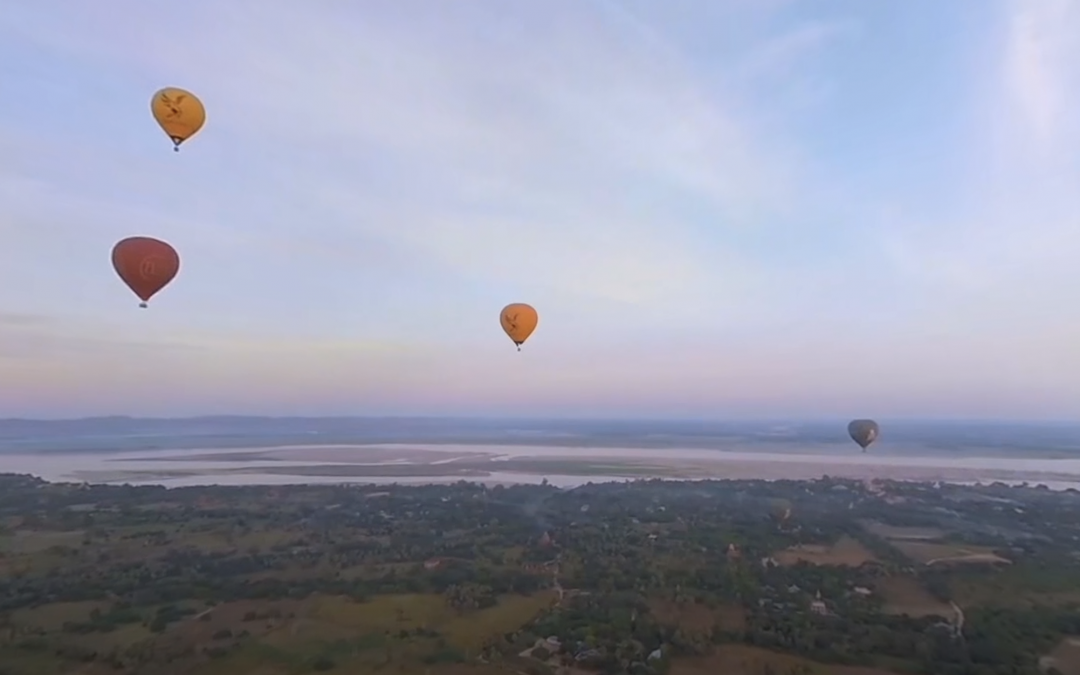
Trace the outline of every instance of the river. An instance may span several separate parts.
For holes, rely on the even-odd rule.
[[[571,487],[589,482],[610,482],[650,476],[639,468],[642,463],[664,468],[669,478],[673,468],[683,472],[682,478],[783,479],[809,479],[826,475],[856,479],[937,480],[958,483],[992,482],[1044,484],[1053,489],[1080,488],[1080,460],[1006,457],[878,457],[871,454],[802,454],[731,452],[694,449],[588,448],[518,446],[391,445],[364,445],[261,448],[222,450],[48,454],[17,453],[0,455],[0,471],[31,474],[52,481],[83,481],[101,483],[157,484],[173,487],[206,485],[389,483],[416,484],[468,480],[502,484],[547,482],[560,487]],[[471,467],[481,466],[486,475],[405,476],[363,475],[364,467],[422,466],[434,472],[453,473],[453,465],[467,458]],[[550,461],[554,472],[509,470],[508,462],[522,459]],[[303,475],[315,467],[324,472],[338,466],[354,475]],[[635,472],[620,471],[620,465],[639,464]],[[267,456],[248,456],[255,451],[265,452]],[[398,451],[403,458],[385,459]],[[197,458],[213,452],[215,459]],[[416,453],[429,453],[425,458],[415,459]],[[609,468],[607,472],[596,470],[598,464]],[[582,464],[582,472],[575,471],[575,463]]]

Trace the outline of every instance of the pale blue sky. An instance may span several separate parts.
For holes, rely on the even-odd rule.
[[[521,2],[194,0],[179,4],[121,0],[26,3],[1,0],[0,55],[0,416],[177,415],[208,413],[646,415],[654,417],[881,416],[1080,418],[1080,1],[910,0],[560,0]],[[143,311],[109,266],[111,244],[128,235],[156,235],[176,245],[182,257],[181,275]],[[186,87],[204,99],[209,123],[178,155],[149,115],[149,97],[160,86]],[[498,309],[517,300],[537,306],[541,326],[519,355],[498,327]]]

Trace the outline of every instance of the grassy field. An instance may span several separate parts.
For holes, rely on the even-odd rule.
[[[108,603],[90,601],[83,602],[50,603],[33,608],[14,610],[11,618],[13,623],[42,629],[48,632],[60,630],[65,621],[88,621],[92,609],[104,610]]]
[[[942,538],[946,534],[943,530],[932,528],[908,527],[893,526],[870,520],[860,521],[860,525],[868,532],[882,538],[892,540],[933,540]]]
[[[393,672],[423,672],[421,657],[449,646],[465,656],[475,655],[487,638],[522,626],[555,601],[552,592],[528,596],[504,596],[496,606],[462,614],[449,607],[442,596],[414,594],[379,596],[362,603],[342,597],[317,595],[301,601],[255,602],[233,602],[216,607],[200,619],[191,618],[169,628],[160,639],[181,651],[185,646],[232,645],[230,653],[211,661],[200,672],[225,675],[269,674],[306,672],[315,657],[330,657],[343,672],[365,672],[393,664]],[[501,671],[459,664],[438,664],[438,672],[483,673]],[[233,635],[224,641],[213,638],[228,629]],[[418,629],[437,631],[438,637],[417,633]],[[252,611],[259,616],[251,621]],[[239,640],[240,631],[248,633]]]
[[[817,675],[895,675],[890,671],[872,668],[821,664],[796,656],[771,652],[759,648],[742,645],[725,645],[718,647],[711,656],[674,660],[669,675],[716,675],[720,673],[727,675],[763,675],[767,672],[780,673],[788,673],[801,666],[808,668],[810,673]]]
[[[440,595],[409,595],[381,596],[360,604],[346,598],[334,597],[315,598],[305,616],[308,620],[344,628],[352,633],[396,631],[426,628],[438,631],[446,637],[449,643],[463,650],[477,650],[486,638],[518,627],[526,623],[554,602],[554,594],[545,592],[530,596],[503,596],[496,606],[477,611],[461,614],[449,607]]]
[[[990,548],[970,545],[963,545],[914,541],[892,541],[892,545],[906,556],[917,562],[925,564],[982,563],[1009,563],[1012,562],[995,554]]]
[[[83,623],[89,620],[94,609],[106,612],[110,603],[102,602],[69,602],[67,603],[51,603],[32,608],[16,610],[11,617],[12,623],[53,637],[62,632],[65,622]],[[155,636],[146,626],[153,617],[153,610],[144,608],[140,611],[141,621],[120,625],[108,632],[97,632],[85,634],[64,634],[64,643],[94,650],[106,652],[115,648],[123,650]],[[7,642],[7,636],[2,636],[0,642]],[[15,637],[12,641],[18,642],[23,638]]]
[[[964,606],[989,606],[1022,608],[1064,606],[1080,604],[1080,570],[1052,572],[1042,569],[1021,565],[1001,568],[994,572],[971,578],[953,578],[950,582],[950,589],[957,602]]]
[[[343,672],[365,672],[392,664],[391,672],[424,673],[423,656],[452,648],[465,657],[474,656],[489,637],[519,628],[555,601],[552,591],[528,596],[503,596],[493,608],[461,613],[448,606],[441,595],[387,595],[360,602],[337,596],[313,596],[303,600],[235,601],[204,609],[171,625],[162,633],[154,634],[142,623],[125,624],[107,633],[64,634],[65,643],[99,651],[147,649],[157,654],[176,654],[182,663],[194,658],[206,660],[198,672],[213,675],[292,675],[310,671],[313,660],[322,656],[333,660]],[[18,611],[12,617],[18,624],[43,631],[44,649],[37,651],[17,650],[0,643],[0,663],[11,663],[19,672],[58,673],[63,661],[46,646],[59,635],[65,622],[86,622],[94,609],[106,610],[105,603],[55,603]],[[481,674],[506,672],[489,666],[446,663],[436,666],[439,673]],[[211,659],[200,654],[206,649],[221,648],[228,652]],[[153,612],[146,609],[144,620],[152,618]],[[85,675],[96,675],[96,671],[87,670]]]
[[[271,530],[257,530],[236,534],[219,530],[187,531],[174,533],[171,543],[175,546],[191,546],[206,551],[245,550],[253,549],[263,551],[280,544],[287,544],[297,539],[298,535],[294,533],[277,529]]]
[[[70,673],[70,664],[61,659],[50,652],[30,652],[23,650],[4,649],[0,649],[0,664],[13,672],[23,672],[44,675],[58,675]],[[86,672],[95,674],[104,672],[100,669]]]
[[[198,645],[211,644],[214,634],[224,630],[239,634],[245,631],[255,638],[262,638],[291,625],[298,613],[304,611],[304,602],[295,600],[280,600],[278,601],[239,601],[220,604],[170,626],[163,637],[177,644]],[[256,618],[252,620],[252,613]]]
[[[84,531],[32,531],[20,530],[10,534],[0,535],[0,552],[8,555],[31,554],[43,552],[55,546],[63,546],[77,548],[81,546],[84,535]]]
[[[82,531],[70,531],[62,532],[21,530],[14,533],[0,535],[0,573],[42,572],[67,562],[64,548],[81,549],[88,540],[92,545],[106,546],[113,560],[144,560],[162,556],[172,547],[190,547],[205,551],[265,551],[276,545],[289,544],[299,537],[298,533],[283,529],[234,530],[195,520],[180,527],[168,526],[138,525],[110,530],[105,536],[88,536]]]
[[[517,628],[524,625],[556,601],[553,593],[543,593],[527,597],[521,596],[504,596],[497,606],[482,610],[467,617],[457,617],[442,630],[450,643],[460,648],[473,652],[481,647],[486,638],[506,632],[509,627]]]
[[[851,537],[843,536],[835,543],[831,545],[798,545],[773,554],[774,559],[781,565],[793,565],[801,561],[815,565],[831,565],[856,567],[864,563],[876,561],[876,557],[859,542]]]
[[[884,611],[891,614],[915,617],[931,616],[952,617],[954,612],[949,604],[938,600],[931,595],[915,578],[902,576],[893,576],[880,580],[877,584],[877,591],[885,601]]]

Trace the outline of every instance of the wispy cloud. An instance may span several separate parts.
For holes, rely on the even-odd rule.
[[[1045,151],[1060,145],[1063,134],[1075,133],[1080,127],[1075,121],[1075,109],[1078,102],[1076,87],[1080,79],[1080,38],[1077,31],[1080,26],[1080,4],[1073,0],[1011,0],[1010,7],[1008,46],[1005,71],[1009,89],[1026,122],[1032,142]]]
[[[44,12],[29,3],[0,15],[0,59],[15,95],[0,113],[0,289],[0,369],[23,389],[0,403],[35,410],[62,398],[70,408],[177,410],[450,410],[513,408],[643,410],[667,405],[671,412],[776,405],[808,411],[902,398],[909,409],[929,390],[909,374],[920,370],[941,391],[1005,390],[1016,375],[986,375],[990,346],[963,353],[964,339],[1014,352],[1037,373],[1042,355],[1057,354],[1074,325],[1049,315],[1079,273],[1073,267],[1077,124],[1065,111],[1076,99],[1074,3],[1004,4],[1008,26],[980,64],[999,59],[1000,71],[964,73],[994,82],[953,107],[974,110],[1016,108],[1013,118],[969,118],[974,142],[919,127],[909,141],[925,144],[928,170],[954,164],[947,199],[931,198],[937,187],[881,169],[900,162],[884,151],[868,163],[852,138],[883,142],[915,104],[942,113],[950,103],[920,96],[928,74],[904,80],[899,51],[876,46],[883,26],[936,19],[850,2],[825,17],[788,2],[663,3],[605,0],[510,6],[493,0],[465,5],[383,0],[353,6],[325,1],[189,2],[182,7],[110,0],[107,11],[71,0]],[[107,266],[112,242],[135,233],[161,236],[181,248],[182,275],[141,313]],[[206,129],[176,156],[148,115],[148,95],[165,84],[187,87],[205,99],[209,115]],[[541,308],[541,330],[521,355],[498,332],[496,312],[509,301],[529,301]],[[1053,392],[1066,392],[1080,365],[1060,356]],[[994,342],[981,339],[996,313],[1018,318]],[[993,163],[981,143],[1001,150]]]
[[[944,310],[955,311],[957,303],[1002,317],[1020,315],[1036,307],[1039,320],[1052,320],[1052,308],[1070,301],[1071,289],[1080,283],[1080,270],[1071,262],[1080,248],[1080,195],[1074,188],[1080,177],[1080,127],[1068,113],[1080,99],[1080,4],[1072,0],[1003,1],[1003,28],[996,40],[983,41],[993,46],[984,61],[1001,64],[977,90],[970,124],[978,131],[962,149],[966,172],[952,176],[953,207],[929,216],[918,204],[894,205],[878,214],[887,259],[904,278],[933,294]]]
[[[773,78],[789,74],[791,69],[803,63],[805,58],[813,55],[831,42],[844,37],[858,34],[859,27],[856,22],[849,20],[837,20],[831,21],[817,20],[808,22],[769,39],[749,53],[741,62],[737,72],[740,78],[752,81],[765,77]]]
[[[211,121],[204,138],[192,142],[191,155],[213,142],[238,150],[262,143],[251,162],[291,210],[306,201],[325,213],[318,230],[342,230],[388,241],[490,281],[507,280],[506,255],[517,258],[529,282],[582,296],[658,302],[701,301],[693,292],[711,272],[678,238],[696,225],[673,218],[657,229],[655,220],[665,216],[653,203],[673,198],[705,203],[716,228],[730,227],[732,219],[780,204],[786,167],[756,144],[747,127],[706,94],[658,44],[604,20],[582,4],[559,3],[541,13],[499,10],[493,5],[483,22],[462,10],[437,12],[439,19],[417,21],[408,4],[375,4],[362,16],[349,16],[340,6],[269,4],[252,13],[239,6],[213,5],[167,18],[138,5],[126,5],[124,28],[95,14],[23,27],[53,44],[95,58],[102,68],[124,67],[139,79],[174,79],[196,90],[208,100]],[[164,21],[170,26],[166,45],[151,26]],[[328,165],[319,166],[317,156],[327,152]],[[298,158],[282,165],[273,155]],[[649,211],[645,222],[633,212]]]

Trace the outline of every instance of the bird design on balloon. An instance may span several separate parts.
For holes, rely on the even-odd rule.
[[[538,314],[532,306],[522,303],[513,303],[503,308],[500,314],[500,322],[503,329],[517,347],[518,351],[521,351],[521,345],[532,335],[538,324]]]
[[[185,90],[173,87],[167,87],[155,93],[151,101],[151,112],[158,124],[173,142],[174,151],[178,152],[181,145],[200,131],[206,122],[206,112],[202,101],[195,95]]]

